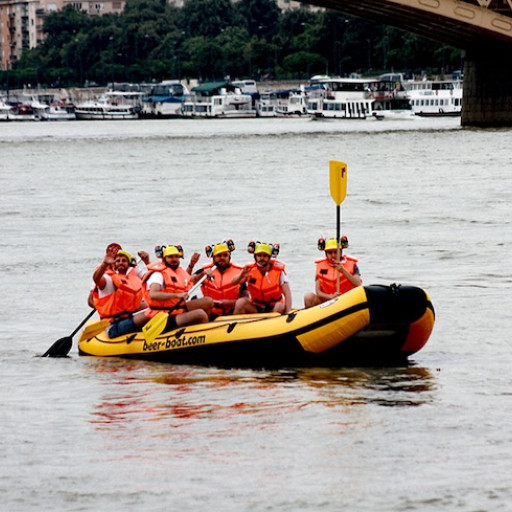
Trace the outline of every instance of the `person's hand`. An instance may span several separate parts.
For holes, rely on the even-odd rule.
[[[190,261],[190,266],[194,266],[198,261],[200,259],[200,255],[198,252],[194,252],[191,256]]]
[[[109,245],[106,250],[106,253],[105,258],[109,257],[107,258],[115,259],[115,257],[120,249],[117,247]]]
[[[103,262],[105,265],[110,266],[114,264],[115,258],[112,256],[108,254],[106,254],[104,258]]]
[[[138,255],[140,258],[146,265],[149,264],[150,260],[149,254],[145,251],[142,250],[138,252]]]

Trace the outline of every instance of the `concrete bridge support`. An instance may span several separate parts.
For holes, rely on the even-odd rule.
[[[461,119],[462,126],[489,127],[512,126],[512,62],[510,56],[510,46],[499,49],[473,50],[465,50],[463,103]]]

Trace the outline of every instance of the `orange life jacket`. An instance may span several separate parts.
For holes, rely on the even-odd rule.
[[[281,262],[277,260],[270,260],[270,264],[268,270],[263,274],[255,262],[250,265],[251,269],[247,281],[247,286],[250,296],[250,300],[252,304],[258,307],[272,307],[277,303],[283,300],[282,288],[280,282],[281,272],[285,271],[285,265]]]
[[[337,286],[338,272],[335,266],[332,266],[326,258],[323,258],[316,261],[316,278],[320,284],[320,289],[327,294],[333,294],[337,292]],[[358,260],[349,256],[342,256],[342,266],[353,276],[356,266]],[[341,272],[339,272],[340,288],[340,292],[344,293],[355,287]]]
[[[168,267],[164,264],[156,261],[155,264],[150,264],[143,280],[144,285],[151,275],[156,272],[160,272],[163,276],[164,282],[164,286],[161,291],[167,293],[186,293],[191,287],[190,274],[180,266],[175,271]],[[165,300],[155,300],[150,297],[150,291],[147,286],[143,286],[144,298],[146,303],[151,310],[168,310],[180,303],[183,300],[179,298],[173,298]],[[186,310],[182,307],[171,310],[169,314],[176,315]]]
[[[203,296],[210,297],[215,301],[228,300],[235,300],[239,298],[240,288],[240,284],[234,286],[231,282],[234,277],[239,274],[242,269],[243,268],[231,262],[229,266],[223,273],[216,266],[214,269],[210,278],[203,281],[201,288]],[[214,305],[212,312],[215,315],[220,315],[226,313],[223,309]],[[205,270],[208,270],[214,267],[214,262],[201,267]]]
[[[156,271],[160,272],[167,267],[166,266],[161,260],[156,260],[156,261],[149,263],[146,267],[146,273],[143,278],[143,281],[145,278],[147,273]]]
[[[111,276],[115,289],[113,293],[100,298],[97,287],[93,290],[93,299],[95,307],[101,319],[112,319],[116,317],[125,317],[139,309],[143,295],[141,285],[142,281],[137,275],[133,268],[126,274],[121,274],[110,271],[105,272]]]

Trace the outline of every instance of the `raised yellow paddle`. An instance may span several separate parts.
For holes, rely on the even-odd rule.
[[[330,192],[333,199],[336,204],[336,230],[337,252],[336,258],[338,263],[340,262],[341,258],[340,244],[341,232],[341,204],[344,200],[346,196],[347,182],[347,165],[345,162],[330,160],[329,163],[329,174]],[[340,290],[340,283],[339,276],[340,272],[338,268],[337,290],[338,294]]]

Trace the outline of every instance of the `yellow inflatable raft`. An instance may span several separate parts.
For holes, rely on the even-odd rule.
[[[78,346],[80,355],[107,357],[120,357],[153,360],[163,362],[234,367],[337,366],[355,364],[383,364],[402,362],[425,345],[433,329],[435,316],[431,300],[425,291],[417,287],[397,285],[372,285],[354,289],[337,298],[315,307],[293,311],[286,315],[273,314],[229,316],[221,317],[209,323],[184,327],[160,334],[155,339],[145,340],[143,332],[135,332],[111,339],[104,331],[91,337],[82,335]]]

